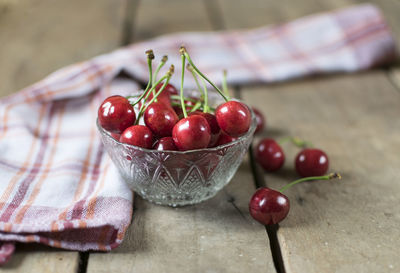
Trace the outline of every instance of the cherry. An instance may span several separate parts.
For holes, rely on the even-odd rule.
[[[149,149],[152,147],[153,139],[153,135],[150,129],[145,126],[141,125],[133,125],[135,126],[131,126],[124,130],[123,134],[122,132],[119,142],[125,143],[133,145],[140,147]]]
[[[120,134],[112,133],[111,134],[110,133],[111,137],[118,141],[119,141],[121,135]]]
[[[285,156],[283,151],[279,144],[274,140],[269,138],[265,138],[260,141],[256,147],[255,156],[258,162],[265,170],[270,172],[275,171],[281,168],[285,160]]]
[[[157,98],[158,102],[162,102],[164,104],[168,106],[171,106],[171,100],[170,95],[175,94],[173,95],[177,94],[177,92],[176,88],[172,85],[168,83],[162,92]],[[155,88],[155,92],[157,93],[161,88],[163,85],[163,83],[159,83]],[[149,101],[153,98],[153,94],[152,92],[149,96],[148,101]]]
[[[296,170],[299,175],[303,177],[310,176],[317,176],[324,175],[327,171],[329,166],[329,162],[328,157],[322,150],[309,148],[306,148],[299,152],[295,159],[295,164]]]
[[[240,136],[246,133],[250,127],[251,119],[251,113],[246,105],[240,102],[234,101],[228,101],[218,106],[215,112],[216,117],[219,127],[226,133],[231,136],[236,137]]]
[[[224,132],[221,132],[221,133],[215,146],[218,146],[229,143],[237,139],[237,138],[232,137],[228,135]]]
[[[249,205],[249,210],[252,217],[259,222],[264,225],[269,225],[276,224],[283,220],[288,215],[290,208],[290,203],[288,197],[278,191],[273,190],[265,187],[263,187],[256,190],[251,199]]]
[[[152,132],[156,135],[161,137],[172,136],[172,130],[174,126],[179,120],[178,116],[172,108],[166,105],[161,101],[159,102],[154,102],[150,105],[149,105],[144,113],[144,120],[147,127],[149,127]]]
[[[210,113],[206,113],[198,111],[197,111],[190,113],[189,116],[194,115],[199,115],[204,117],[207,121],[210,127],[211,133],[211,138],[208,147],[214,147],[219,139],[221,132],[221,130],[219,126],[218,125],[215,115],[214,115]]]
[[[182,119],[174,126],[172,134],[173,140],[180,151],[199,149],[207,147],[210,141],[211,137],[211,132],[210,127],[207,121],[203,116],[197,115],[193,115]]]
[[[265,126],[265,120],[264,116],[261,112],[261,111],[254,107],[252,107],[252,109],[255,115],[257,126],[255,132],[255,134],[262,132]]]
[[[106,98],[100,106],[98,110],[98,117],[100,125],[106,130],[118,134],[122,133],[125,129],[134,124],[136,117],[134,110],[128,100],[124,97],[116,95]]]
[[[155,150],[164,151],[177,151],[178,149],[176,146],[172,137],[163,137],[154,143],[153,147]]]
[[[288,198],[282,193],[287,189],[296,184],[307,181],[318,180],[328,180],[337,178],[341,179],[340,174],[336,173],[332,173],[324,176],[315,176],[302,178],[292,182],[288,184],[283,187],[278,191],[273,190],[265,187],[260,188],[256,190],[251,199],[249,205],[249,210],[252,217],[256,220],[262,224],[267,225],[277,224],[284,219],[287,215],[290,209],[290,203]]]

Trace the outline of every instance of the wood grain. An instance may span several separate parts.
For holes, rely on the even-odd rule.
[[[268,239],[264,227],[252,220],[248,212],[248,202],[254,190],[251,173],[247,165],[242,165],[229,185],[215,197],[207,201],[197,205],[178,208],[163,207],[152,204],[138,197],[133,222],[122,245],[111,253],[105,254],[95,253],[90,255],[87,272],[144,272],[244,272],[248,270],[252,272],[274,272],[275,270],[272,262]]]
[[[137,14],[134,22],[133,35],[134,42],[155,37],[161,35],[174,32],[191,31],[202,31],[211,30],[212,26],[209,20],[204,4],[200,1],[168,0],[169,1],[157,0],[148,0],[139,2]]]
[[[37,272],[44,273],[62,272],[63,273],[76,273],[78,268],[79,260],[79,256],[77,252],[58,251],[58,250],[46,247],[42,245],[32,244],[22,245],[24,244],[17,244],[16,252],[8,263],[0,268],[0,272],[15,273]]]
[[[1,0],[0,5],[0,96],[4,96],[18,90],[43,78],[50,73],[64,66],[93,57],[101,53],[106,53],[120,44],[124,8],[126,0],[97,0],[81,1],[77,0],[67,1],[32,0],[6,1]]]
[[[316,146],[326,151],[330,158],[330,171],[340,171],[344,178],[340,181],[323,181],[298,185],[288,190],[287,194],[291,201],[291,210],[288,217],[281,225],[278,236],[281,246],[286,272],[397,272],[400,267],[397,251],[400,247],[400,214],[397,208],[400,197],[399,171],[400,161],[400,94],[388,80],[383,72],[376,71],[355,75],[327,77],[261,88],[246,89],[243,96],[248,103],[261,109],[267,117],[268,125],[266,135],[277,138],[288,135],[298,136],[310,141]],[[273,174],[265,174],[265,180],[269,187],[278,189],[287,183],[297,178],[293,162],[298,150],[289,144],[284,146],[287,159],[283,170]]]

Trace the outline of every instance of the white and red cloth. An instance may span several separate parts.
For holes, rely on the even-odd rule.
[[[95,127],[97,108],[105,97],[115,93],[126,94],[138,88],[138,84],[131,80],[115,78],[122,70],[145,83],[148,77],[145,50],[152,48],[158,61],[164,53],[169,55],[170,63],[175,63],[176,72],[171,83],[178,85],[180,72],[179,46],[184,43],[196,65],[215,82],[220,84],[223,69],[228,69],[228,84],[270,83],[315,74],[358,71],[389,63],[395,59],[396,53],[395,44],[384,18],[376,7],[366,4],[332,12],[309,16],[283,25],[238,31],[172,34],[129,46],[84,62],[69,66],[54,73],[43,80],[15,94],[0,100],[0,239],[3,243],[0,253],[0,261],[7,261],[14,249],[12,242],[37,242],[56,247],[75,250],[111,250],[120,244],[131,221],[133,194],[119,177],[115,168],[104,151]],[[190,75],[185,82],[186,87],[194,87]]]

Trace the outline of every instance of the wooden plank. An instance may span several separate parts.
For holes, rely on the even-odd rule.
[[[269,0],[254,0],[250,1],[230,0],[218,0],[222,9],[222,16],[228,29],[235,28],[250,28],[264,26],[266,25],[283,23],[303,16],[322,11],[326,9],[325,1],[311,0],[303,0],[299,1],[283,0],[279,1]]]
[[[297,185],[286,192],[291,201],[291,210],[288,217],[281,225],[278,234],[285,266],[287,272],[398,272],[400,265],[397,252],[400,247],[400,213],[397,206],[400,195],[399,172],[400,160],[399,155],[400,149],[400,94],[396,91],[383,72],[375,71],[349,76],[333,76],[267,87],[247,89],[243,96],[246,101],[262,110],[267,117],[268,123],[267,135],[277,138],[290,135],[307,139],[327,152],[330,158],[330,171],[340,171],[344,178],[340,181],[324,181]],[[294,168],[294,158],[298,150],[290,145],[283,145],[287,159],[283,169],[273,174],[265,174],[265,180],[270,187],[277,189],[297,178]]]
[[[0,96],[5,96],[38,80],[57,69],[69,64],[89,58],[117,47],[120,42],[125,0],[56,1],[44,0],[0,1]],[[34,244],[32,245],[18,245],[15,254],[7,265],[1,268],[1,271],[10,272],[77,272],[79,257],[78,252],[59,251]]]
[[[137,197],[136,208],[133,222],[124,241],[120,247],[108,254],[94,253],[90,255],[87,273],[94,272],[197,272],[275,272],[271,256],[268,239],[264,227],[252,220],[248,212],[248,202],[255,188],[252,182],[252,177],[248,164],[243,164],[229,185],[215,197],[198,205],[175,208],[157,206]]]
[[[120,44],[123,14],[126,0],[99,0],[81,1],[77,0],[67,1],[35,0],[2,1],[0,3],[0,89],[0,96],[4,96],[18,90],[43,78],[50,73],[62,67],[109,51]]]
[[[144,40],[172,32],[193,31],[204,31],[212,29],[211,24],[207,15],[205,7],[202,1],[193,1],[171,0],[167,1],[157,0],[148,0],[139,2],[137,17],[134,23],[133,34],[134,41]]]
[[[61,272],[59,273],[77,272],[79,261],[79,255],[75,252],[59,251],[41,245],[35,244],[23,245],[18,243],[16,250],[16,252],[10,261],[5,265],[0,268],[0,272],[9,272],[11,273],[16,272],[20,273],[29,272],[35,273],[37,272],[44,273]]]

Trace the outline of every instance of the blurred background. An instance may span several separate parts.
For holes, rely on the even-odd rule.
[[[43,78],[50,73],[66,65],[85,60],[102,53],[106,53],[120,46],[172,32],[187,31],[204,31],[243,28],[249,28],[282,23],[303,16],[322,11],[327,11],[364,2],[356,0],[300,0],[296,1],[286,0],[172,0],[89,0],[83,1],[75,0],[65,1],[43,0],[0,0],[0,97],[17,91]],[[398,41],[400,36],[400,0],[375,0],[371,2],[381,7]]]

